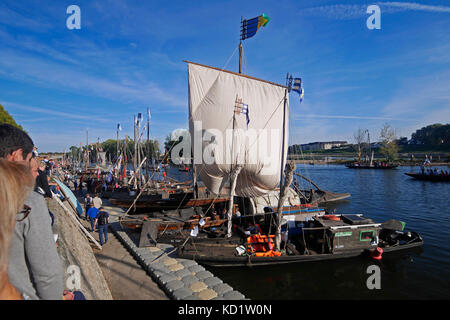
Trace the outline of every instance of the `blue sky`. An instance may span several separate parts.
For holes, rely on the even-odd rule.
[[[161,142],[172,130],[188,127],[188,92],[186,60],[237,71],[240,18],[252,18],[266,12],[271,21],[253,37],[244,42],[245,74],[284,84],[287,72],[303,78],[305,92],[304,101],[300,104],[294,92],[290,96],[290,144],[330,140],[351,140],[357,128],[369,129],[374,141],[384,123],[389,123],[399,135],[409,137],[417,129],[429,124],[450,122],[450,1],[328,1],[324,0],[234,1],[121,1],[117,0],[89,1],[15,1],[3,0],[0,4],[0,102],[29,133],[41,151],[60,151],[85,142],[88,127],[90,142],[116,137],[116,126],[119,121],[123,128],[121,135],[132,135],[133,116],[139,112],[145,113],[148,105],[151,109],[151,136]],[[381,30],[368,30],[366,7],[375,3],[381,7]],[[81,30],[70,30],[66,28],[67,6],[77,4],[81,10]]]

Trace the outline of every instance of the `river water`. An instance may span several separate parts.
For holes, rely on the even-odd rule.
[[[400,252],[384,254],[382,261],[376,261],[369,258],[355,258],[330,261],[301,263],[288,265],[232,268],[207,268],[217,276],[250,299],[286,300],[291,299],[450,299],[450,183],[420,182],[403,174],[419,168],[401,167],[391,170],[361,170],[349,169],[342,165],[297,165],[298,172],[306,176],[325,190],[351,193],[351,198],[347,201],[342,201],[329,207],[339,213],[361,213],[377,222],[383,222],[389,219],[396,219],[406,222],[406,229],[417,231],[424,239],[423,247]],[[369,266],[375,264],[380,267],[381,289],[368,289],[367,282],[372,273],[367,270]],[[303,187],[310,188],[305,181]],[[450,168],[442,167],[445,171]]]

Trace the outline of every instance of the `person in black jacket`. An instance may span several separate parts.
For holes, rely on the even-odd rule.
[[[36,179],[36,191],[40,193],[45,197],[48,198],[52,198],[52,194],[49,185],[48,181],[48,177],[46,173],[46,163],[42,160],[39,164],[38,171],[38,175]]]
[[[100,244],[103,246],[108,240],[108,221],[109,215],[106,211],[105,212],[103,207],[100,207],[96,218],[94,224],[93,230],[95,230],[96,225],[98,225],[99,235]]]

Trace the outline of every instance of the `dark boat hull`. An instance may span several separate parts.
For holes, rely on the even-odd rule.
[[[325,254],[301,255],[289,255],[277,257],[263,257],[247,256],[243,257],[239,256],[232,256],[228,257],[224,256],[211,256],[189,253],[183,253],[180,249],[177,255],[181,258],[194,260],[201,264],[216,267],[240,267],[245,266],[249,267],[254,266],[263,266],[296,263],[331,260],[349,258],[363,256],[369,256],[369,251],[365,249],[363,250],[355,250],[344,252]],[[421,240],[413,243],[383,248],[384,253],[389,253],[423,246],[423,241]]]
[[[347,169],[348,168],[355,169],[393,169],[398,167],[398,165],[394,165],[378,166],[362,165],[346,164]]]
[[[405,175],[412,177],[418,180],[426,181],[441,182],[450,182],[450,176],[440,175],[432,175],[416,173],[405,173]]]
[[[131,211],[141,211],[152,212],[166,210],[171,210],[192,207],[202,207],[209,206],[213,203],[216,204],[229,202],[229,198],[217,198],[197,199],[193,199],[191,195],[186,197],[182,196],[177,196],[176,198],[168,199],[161,199],[157,200],[143,201],[137,200],[134,206],[136,209]],[[128,199],[124,200],[120,199],[109,199],[112,203],[121,207],[128,208],[133,205],[134,200]]]

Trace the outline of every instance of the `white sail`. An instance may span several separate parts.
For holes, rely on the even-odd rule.
[[[189,80],[189,122],[194,160],[196,171],[209,190],[214,193],[219,194],[222,186],[227,185],[229,177],[237,165],[241,169],[237,176],[235,194],[239,196],[252,197],[264,195],[277,187],[280,181],[280,173],[281,163],[286,161],[287,152],[288,126],[284,125],[285,148],[282,152],[283,126],[283,110],[286,105],[285,119],[289,119],[287,87],[235,73],[188,62]],[[237,105],[240,112],[235,113]],[[245,107],[248,112],[248,118],[245,112]]]
[[[267,193],[266,195],[253,198],[250,199],[250,209],[251,211],[246,214],[252,215],[250,214],[262,213],[264,212],[264,208],[269,207],[273,208],[278,206],[279,200],[279,194],[280,190],[278,188],[274,190]],[[297,193],[293,189],[289,187],[287,192],[287,196],[284,201],[282,206],[296,206],[301,204],[300,198]]]

